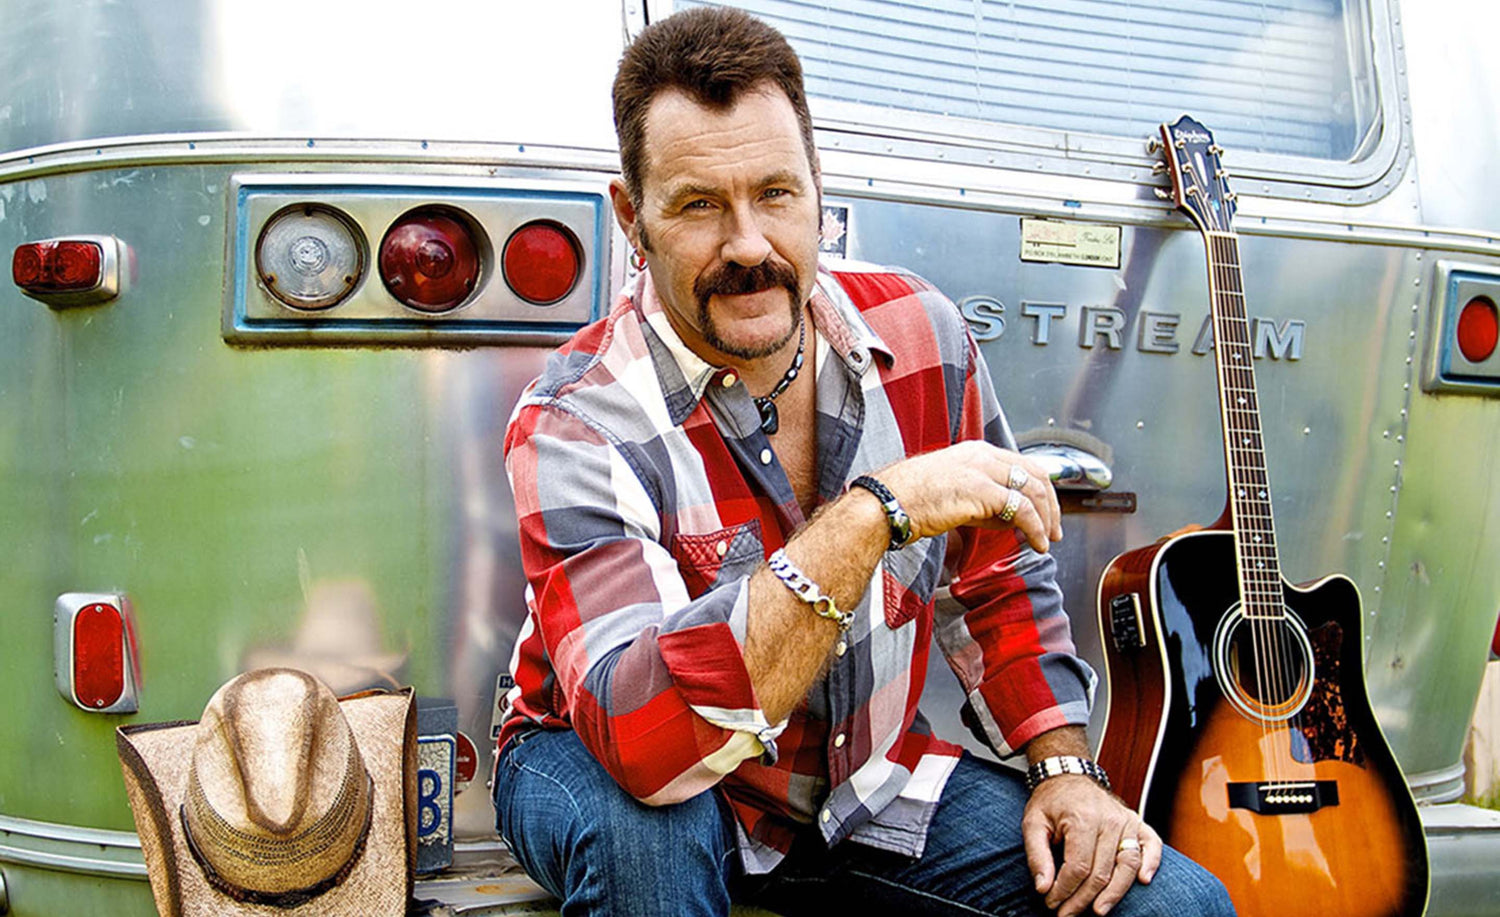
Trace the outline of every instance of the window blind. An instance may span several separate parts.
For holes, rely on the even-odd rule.
[[[740,0],[732,4],[770,21],[786,35],[802,58],[809,95],[889,109],[986,122],[1118,136],[1146,136],[1186,111],[1210,127],[1221,144],[1243,150],[1338,160],[1352,159],[1375,119],[1368,33],[1359,0],[1057,0],[1042,3],[993,0]],[[715,4],[692,0],[677,0],[675,8]]]

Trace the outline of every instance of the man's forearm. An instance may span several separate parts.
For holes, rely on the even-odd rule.
[[[1080,726],[1062,726],[1037,735],[1027,743],[1025,747],[1028,763],[1033,764],[1047,757],[1066,755],[1090,758],[1091,754],[1084,728]]]
[[[749,612],[745,653],[745,664],[762,710],[770,723],[780,722],[796,707],[823,669],[840,636],[836,622],[819,616],[766,567],[762,566],[749,582]],[[854,489],[827,506],[795,534],[784,549],[789,559],[843,610],[859,604],[890,541],[889,525],[876,497],[861,489]]]

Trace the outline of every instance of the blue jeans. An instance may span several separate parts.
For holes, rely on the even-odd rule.
[[[532,878],[562,901],[562,916],[609,914],[648,915],[728,915],[731,902],[756,905],[784,915],[852,913],[867,917],[879,914],[1009,915],[1035,917],[1051,915],[1033,886],[1019,833],[1027,792],[1011,770],[965,754],[946,785],[929,830],[925,853],[917,860],[846,841],[829,850],[813,829],[801,836],[786,859],[768,876],[745,876],[739,866],[732,812],[719,793],[707,792],[678,805],[648,808],[622,791],[572,732],[537,732],[507,746],[498,767],[494,793],[500,833]],[[1111,913],[1120,917],[1233,915],[1233,909],[1220,882],[1170,847],[1151,885],[1135,885]]]

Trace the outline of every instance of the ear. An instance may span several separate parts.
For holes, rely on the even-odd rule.
[[[629,191],[621,178],[617,177],[610,182],[609,191],[614,212],[619,227],[631,245],[639,250],[638,215]]]

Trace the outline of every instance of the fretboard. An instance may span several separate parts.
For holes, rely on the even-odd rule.
[[[1225,449],[1231,519],[1235,537],[1243,613],[1250,618],[1281,618],[1284,614],[1281,580],[1272,513],[1271,491],[1266,466],[1253,361],[1253,342],[1245,310],[1237,238],[1232,232],[1206,232],[1214,340]]]

